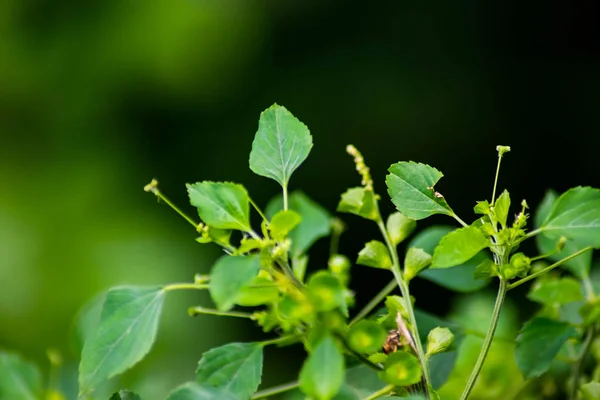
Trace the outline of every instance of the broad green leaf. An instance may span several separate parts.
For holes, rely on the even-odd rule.
[[[387,220],[386,225],[386,229],[390,237],[391,242],[395,246],[397,245],[407,238],[413,232],[416,227],[416,221],[403,215],[403,214],[399,212],[395,212],[390,214]]]
[[[500,223],[503,228],[505,228],[507,223],[507,219],[511,202],[510,196],[508,191],[504,190],[500,196],[496,200],[493,206],[493,211],[497,221]]]
[[[321,270],[310,277],[307,287],[307,290],[314,306],[319,311],[330,311],[340,307],[347,314],[346,302],[344,293],[344,289],[338,278],[333,275],[328,271]]]
[[[101,315],[105,299],[106,293],[102,292],[89,300],[81,307],[74,319],[70,334],[70,341],[74,349],[80,354],[85,342],[95,331],[100,322]]]
[[[583,296],[581,291],[581,287],[578,281],[569,277],[563,278],[538,280],[532,287],[527,297],[531,300],[549,306],[566,304],[571,302],[583,300]]]
[[[489,246],[488,240],[478,228],[470,226],[456,229],[456,230],[445,235],[440,241],[433,254],[432,264],[431,268],[447,268],[459,265],[464,263],[472,258],[482,250]]]
[[[569,339],[578,335],[576,330],[569,323],[554,321],[549,319],[536,317],[525,323],[516,339],[515,355],[517,364],[525,379],[538,377],[549,369],[552,362],[565,342]]]
[[[579,388],[579,392],[581,400],[600,400],[600,382],[587,382],[589,383],[582,384]]]
[[[195,382],[189,382],[182,385],[170,393],[167,400],[241,400],[239,397],[224,390],[203,386]]]
[[[224,390],[236,396],[241,399],[249,399],[256,391],[261,381],[263,358],[263,347],[261,343],[232,343],[207,351],[203,356],[198,365],[196,372],[196,381],[204,387],[209,386]]]
[[[485,251],[483,251],[462,265],[446,269],[433,269],[429,268],[421,272],[418,276],[421,278],[426,279],[448,289],[463,293],[476,291],[488,285],[489,279],[474,279],[474,271],[479,264],[488,258]],[[427,253],[432,254],[442,237],[455,229],[450,226],[432,226],[418,233],[408,244],[408,248],[416,247],[421,248]]]
[[[224,311],[230,310],[236,303],[243,287],[249,284],[257,275],[260,269],[260,255],[238,256],[223,255],[215,264],[212,269],[209,290],[211,297],[219,310]]]
[[[369,320],[363,320],[353,325],[348,332],[347,342],[351,349],[361,354],[364,353],[372,353],[381,349],[386,339],[388,332],[377,323]]]
[[[35,364],[23,360],[19,355],[11,353],[0,352],[0,399],[5,400],[36,400],[41,398],[43,384],[42,377],[38,368]]]
[[[85,343],[82,352],[79,370],[79,390],[80,396],[91,392],[97,385],[114,376],[125,371],[138,362],[148,353],[155,339],[165,292],[162,287],[125,287],[113,288],[107,292],[100,323],[95,332]]]
[[[114,393],[110,398],[110,400],[141,400],[140,396],[134,393],[127,390],[118,390],[120,391]]]
[[[572,259],[561,265],[561,267],[569,271],[581,280],[589,275],[589,271],[592,263],[592,251],[588,251]],[[534,225],[536,229],[540,228],[547,217],[549,216],[554,204],[558,198],[558,194],[550,189],[545,195],[536,212],[534,219]],[[536,241],[540,253],[544,254],[553,253],[557,248],[560,238],[556,238],[552,239],[544,234],[537,234]],[[552,261],[556,262],[580,250],[586,246],[575,243],[573,240],[568,240],[563,250],[548,257]]]
[[[344,359],[332,338],[326,335],[316,346],[305,362],[301,370],[299,378],[300,388],[306,395],[318,400],[328,400],[333,399],[340,389],[344,381]]]
[[[418,273],[430,265],[432,260],[432,256],[423,250],[423,249],[412,247],[407,250],[404,262],[404,268],[405,270],[404,275],[405,279],[409,280],[416,276]]]
[[[436,327],[429,332],[427,340],[426,351],[426,355],[429,356],[440,353],[445,352],[449,347],[452,343],[454,339],[454,335],[448,328]]]
[[[392,265],[392,261],[389,252],[387,248],[382,242],[375,240],[365,243],[365,247],[360,251],[358,255],[357,264],[363,265],[371,267],[385,269],[389,269]]]
[[[307,127],[282,106],[275,104],[260,114],[258,130],[253,141],[249,161],[250,169],[257,174],[277,181],[283,188],[287,188],[290,177],[293,173],[308,156],[312,147],[312,137]]]
[[[549,214],[542,225],[543,234],[555,239],[564,236],[575,241],[578,245],[600,247],[600,189],[588,187],[576,187],[562,194],[555,202]]]
[[[293,257],[297,257],[307,252],[314,242],[321,238],[329,235],[331,231],[331,218],[328,212],[321,206],[300,191],[294,191],[289,198],[289,208],[301,215],[302,220],[298,226],[290,232],[289,237],[292,240],[291,251]],[[272,218],[277,212],[283,209],[283,203],[282,196],[280,195],[271,200],[266,209],[266,214],[268,218]]]
[[[443,214],[452,216],[454,213],[444,198],[435,191],[434,186],[443,175],[440,171],[428,165],[414,162],[400,162],[390,166],[386,181],[388,192],[392,201],[399,211],[408,217],[417,220],[423,219],[435,214]]]
[[[302,219],[300,215],[294,211],[290,210],[285,211],[281,210],[273,216],[269,224],[269,229],[273,238],[277,240],[281,240],[285,238],[298,224],[300,224]]]
[[[362,187],[350,188],[344,193],[342,194],[341,199],[337,207],[337,211],[354,214],[370,220],[376,220],[378,216],[376,201],[375,196],[372,190],[368,190]]]
[[[219,229],[233,229],[247,232],[252,231],[249,220],[249,199],[247,191],[242,185],[225,182],[212,182],[206,181],[193,184],[186,184],[191,204],[196,207],[201,218],[205,223],[211,227]]]
[[[396,351],[389,355],[384,364],[384,370],[379,373],[380,379],[390,384],[398,386],[408,386],[417,383],[421,380],[422,373],[421,366],[417,358],[413,355],[407,352],[401,351]]]

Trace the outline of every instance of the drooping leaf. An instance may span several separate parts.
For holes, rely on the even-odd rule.
[[[468,261],[459,266],[446,269],[433,269],[429,268],[421,272],[418,276],[433,282],[438,285],[454,291],[466,293],[479,290],[484,287],[489,283],[489,279],[474,279],[474,272],[476,267],[487,258],[485,250]],[[408,244],[408,248],[416,247],[421,248],[427,253],[432,254],[442,237],[455,229],[450,226],[432,226],[418,233]]]
[[[384,370],[379,373],[380,379],[390,384],[398,386],[408,386],[416,383],[421,380],[422,372],[421,366],[417,358],[412,354],[402,351],[396,351],[389,355],[384,364]]]
[[[301,390],[307,395],[317,400],[328,400],[333,399],[340,389],[344,381],[344,359],[332,338],[326,335],[316,346],[305,362],[301,370],[299,380]]]
[[[134,393],[127,390],[118,390],[120,391],[114,393],[110,398],[110,400],[141,400],[140,396]]]
[[[555,239],[564,236],[571,239],[579,245],[587,246],[600,247],[600,189],[588,187],[576,187],[562,194],[555,202],[549,214],[542,225],[543,234]]]
[[[456,230],[445,235],[440,241],[433,254],[433,258],[431,268],[447,268],[459,265],[464,263],[472,258],[482,250],[489,246],[488,240],[478,228],[470,226],[456,229]]]
[[[126,286],[114,288],[108,291],[104,305],[100,323],[95,332],[85,343],[83,348],[79,370],[79,388],[80,396],[89,393],[99,384],[115,375],[123,372],[138,362],[148,353],[155,339],[165,293],[162,287],[130,287]]]
[[[503,228],[505,228],[507,223],[507,219],[511,202],[510,196],[508,191],[504,190],[500,196],[496,200],[493,206],[493,211],[496,218]]]
[[[201,218],[205,223],[211,227],[219,229],[233,229],[247,232],[252,231],[249,220],[249,199],[247,191],[242,185],[226,182],[212,182],[206,181],[193,184],[186,184],[191,204],[196,207]]]
[[[416,276],[418,273],[430,265],[432,260],[432,256],[424,251],[425,250],[418,248],[412,247],[407,250],[406,256],[404,262],[405,273],[404,274],[405,279],[409,280]]]
[[[302,219],[300,215],[294,211],[290,210],[285,211],[281,210],[273,216],[269,224],[269,229],[273,238],[277,240],[281,240],[285,238],[298,224],[300,224]]]
[[[208,386],[203,386],[195,382],[188,382],[177,388],[169,394],[167,400],[241,400],[238,396],[232,394],[224,390],[218,389]]]
[[[41,398],[43,385],[41,373],[36,365],[22,359],[19,355],[11,353],[0,352],[0,399],[5,400],[36,400]]]
[[[572,302],[583,300],[582,290],[578,281],[569,277],[564,278],[550,279],[545,279],[537,281],[532,287],[527,297],[531,300],[549,306],[566,304]]]
[[[576,330],[568,323],[556,321],[545,318],[536,317],[524,324],[516,339],[515,355],[517,364],[523,375],[527,379],[539,376],[548,370],[552,362],[565,342],[570,338],[578,335]]]
[[[407,238],[413,232],[416,227],[416,221],[403,215],[403,214],[399,212],[395,212],[390,214],[387,220],[386,225],[386,229],[390,237],[391,242],[395,246],[397,245]]]
[[[448,328],[436,327],[429,332],[427,340],[426,355],[429,356],[436,354],[441,353],[447,350],[452,343],[454,339],[454,335]]]
[[[196,381],[204,387],[208,386],[224,390],[236,396],[241,399],[249,399],[256,391],[261,381],[263,358],[263,347],[261,343],[232,343],[207,351],[203,356],[198,365],[196,372]]]
[[[260,269],[260,255],[238,256],[223,255],[215,264],[212,269],[209,290],[211,297],[219,310],[226,311],[232,308],[237,302],[242,288],[250,283],[257,275]]]
[[[367,243],[366,243],[364,248],[360,251],[358,255],[357,264],[373,267],[375,268],[388,269],[392,266],[391,256],[386,246],[382,242],[375,240],[373,240]]]
[[[562,264],[561,267],[569,271],[581,280],[587,277],[592,263],[592,252],[588,251]],[[550,189],[545,195],[535,214],[534,221],[534,225],[536,229],[541,228],[544,221],[549,216],[554,204],[558,198],[558,194]],[[557,248],[560,238],[551,238],[544,234],[538,234],[535,238],[539,250],[541,254],[546,254],[555,252]],[[571,240],[567,240],[563,250],[557,253],[551,254],[548,258],[555,262],[560,260],[582,249],[585,245],[578,244]]]
[[[378,216],[375,196],[372,190],[368,190],[362,187],[350,188],[344,193],[342,194],[341,199],[337,207],[337,211],[354,214],[370,220],[376,220]]]
[[[435,214],[443,214],[452,216],[454,213],[444,198],[435,191],[434,186],[443,175],[440,171],[428,165],[414,162],[400,162],[390,166],[386,181],[388,192],[392,201],[399,211],[408,217],[417,220],[423,219]]]
[[[372,353],[381,349],[386,339],[388,332],[377,323],[373,321],[366,320],[362,320],[351,327],[348,333],[347,340],[349,347],[360,354],[367,353]]]
[[[302,218],[300,224],[290,232],[289,237],[292,241],[291,252],[293,257],[297,257],[305,253],[317,240],[330,234],[331,230],[331,218],[328,211],[300,191],[294,191],[289,198],[289,209],[298,213]],[[283,203],[282,196],[280,195],[270,201],[266,209],[266,214],[268,218],[272,218],[277,212],[283,209]]]
[[[308,156],[312,147],[312,137],[307,127],[290,113],[285,107],[275,104],[260,114],[258,130],[253,141],[249,161],[250,169],[257,174],[277,181],[283,188],[287,188],[290,177],[293,173]]]

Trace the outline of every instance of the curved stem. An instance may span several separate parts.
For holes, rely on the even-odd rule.
[[[209,315],[224,316],[253,319],[253,315],[249,313],[234,311],[221,311],[214,309],[205,308],[200,306],[190,307],[188,310],[188,314],[191,316],[197,316],[203,314]]]
[[[158,188],[155,186],[148,190],[157,196],[156,197],[163,201],[193,226],[197,229],[198,227],[198,223],[197,223],[188,216],[173,203],[165,196],[162,194]]]
[[[378,398],[388,394],[393,390],[394,386],[393,385],[389,385],[373,393],[364,399],[367,400],[374,400]]]
[[[489,328],[475,365],[467,382],[467,384],[459,400],[466,400],[468,397],[475,384],[491,345],[499,319],[500,313],[508,287],[508,283],[504,280],[500,278],[500,284]]]
[[[295,388],[299,387],[299,382],[297,381],[292,382],[280,385],[260,391],[254,394],[251,399],[260,399],[269,397],[278,394],[291,390],[295,389]]]
[[[592,342],[595,335],[595,331],[594,326],[588,330],[585,340],[583,344],[581,352],[576,362],[573,367],[572,378],[572,385],[570,393],[570,400],[577,400],[577,392],[579,387],[578,382],[579,384],[580,376],[582,371],[585,358],[591,347]]]
[[[396,288],[396,281],[397,280],[393,279],[362,309],[360,311],[350,322],[350,326],[359,321],[365,317],[388,295]]]
[[[186,290],[190,289],[195,290],[205,290],[209,289],[209,285],[208,284],[186,283],[175,283],[173,284],[169,284],[165,286],[164,286],[163,290],[167,291],[178,290]]]
[[[250,203],[255,209],[261,217],[263,220],[268,222],[268,220],[265,215],[262,211],[250,197],[249,196],[249,201]]]

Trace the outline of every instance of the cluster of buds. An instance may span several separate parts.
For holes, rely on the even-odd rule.
[[[371,177],[369,167],[365,164],[364,159],[361,153],[352,145],[348,145],[346,149],[347,153],[353,157],[356,165],[356,169],[361,176],[362,180],[361,184],[368,190],[373,190],[373,181]]]

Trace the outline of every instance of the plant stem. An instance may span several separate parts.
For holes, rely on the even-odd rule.
[[[475,365],[467,382],[467,384],[459,400],[466,400],[468,397],[475,384],[491,345],[499,319],[500,313],[508,288],[508,284],[505,280],[501,279],[491,319],[489,328]]]
[[[469,225],[467,224],[459,217],[454,213],[453,212],[452,217],[460,223],[463,227],[467,227]]]
[[[165,196],[163,195],[157,187],[153,187],[150,191],[154,194],[161,200],[169,206],[181,216],[191,224],[194,228],[198,228],[198,223],[197,223],[188,216],[173,203]]]
[[[288,391],[299,387],[299,382],[297,381],[292,382],[276,386],[258,392],[253,395],[251,399],[260,399],[268,397]]]
[[[249,196],[249,201],[250,203],[255,209],[264,221],[268,221],[265,215],[262,211],[250,197]]]
[[[559,266],[569,260],[574,258],[588,251],[593,249],[591,246],[590,247],[586,247],[570,255],[547,267],[537,272],[510,284],[508,287],[508,290],[514,289],[516,287],[530,280],[534,279]]]
[[[396,288],[396,281],[394,278],[361,310],[352,320],[349,325],[351,326],[355,323],[359,321],[369,314],[380,302]]]
[[[279,265],[286,276],[297,288],[302,289],[303,285],[293,272],[288,262],[284,260],[280,260],[280,261],[276,263]]]
[[[502,156],[500,153],[498,156],[498,160],[496,172],[494,182],[493,191],[491,199],[490,205],[494,205],[496,191],[500,168],[502,157]]]
[[[192,307],[188,309],[188,313],[192,316],[196,316],[201,314],[221,316],[225,316],[251,319],[253,318],[252,314],[243,312],[233,311],[221,311],[214,309],[205,308],[200,306],[195,306],[197,307]]]
[[[582,369],[585,358],[591,347],[592,342],[595,335],[595,330],[592,326],[588,331],[585,340],[584,340],[581,352],[576,362],[573,367],[572,378],[572,385],[570,393],[570,400],[577,400],[577,390],[579,386],[579,382]]]
[[[163,290],[167,291],[178,290],[186,290],[190,289],[195,290],[205,290],[209,289],[209,285],[207,284],[185,283],[173,283],[175,284],[171,284],[164,286]]]
[[[372,393],[372,394],[365,398],[365,400],[373,400],[383,396],[389,393],[393,390],[394,386],[393,385],[389,385],[381,389],[376,392]]]
[[[262,345],[265,346],[277,344],[279,343],[302,338],[302,335],[298,334],[292,334],[294,335],[282,336],[278,337],[278,338],[267,340],[262,342]]]
[[[283,206],[285,211],[289,210],[288,209],[288,195],[287,184],[282,187],[283,189]]]

